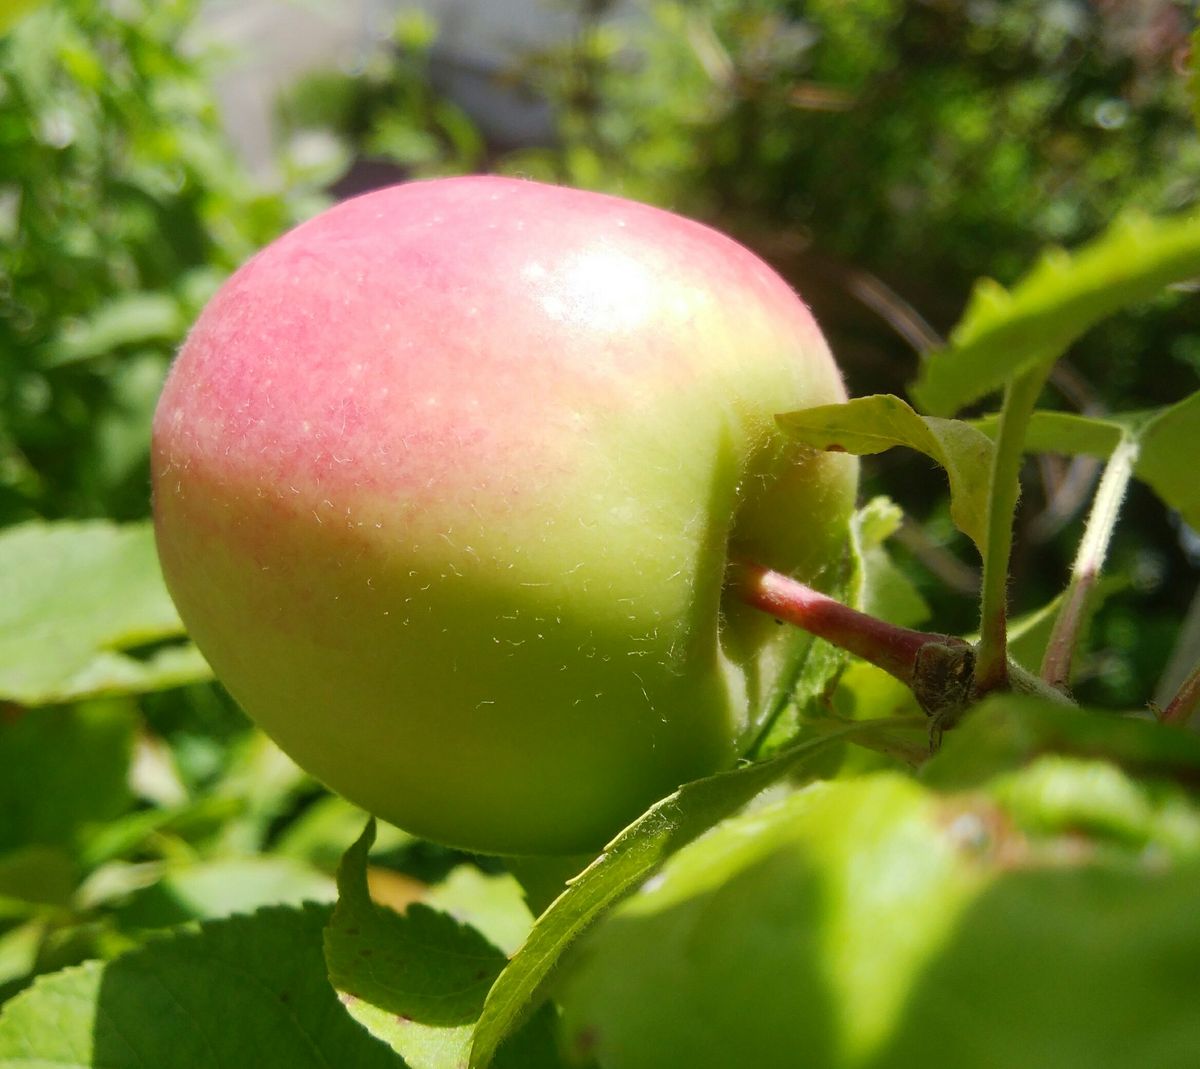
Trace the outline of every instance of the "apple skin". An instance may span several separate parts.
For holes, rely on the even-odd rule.
[[[841,377],[807,308],[778,276],[742,246],[706,227],[658,209],[603,195],[499,177],[465,177],[399,185],[341,203],[280,238],[233,274],[199,317],[171,371],[155,414],[152,459],[155,524],[165,580],[194,639],[234,698],[301,766],[363,808],[429,839],[486,852],[545,855],[593,850],[652,802],[683,782],[725,767],[786,691],[805,640],[722,595],[726,561],[733,551],[827,587],[841,570],[858,471],[851,457],[807,452],[778,433],[775,413],[845,399]]]

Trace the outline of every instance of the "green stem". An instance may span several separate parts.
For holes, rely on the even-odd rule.
[[[1032,411],[1051,367],[1043,363],[1023,373],[1008,384],[1001,412],[991,474],[981,602],[981,639],[977,651],[974,687],[979,696],[1008,686],[1007,632],[1007,593],[1015,511],[1020,492],[1019,477],[1027,428]]]
[[[1055,687],[1065,688],[1069,681],[1072,660],[1083,622],[1088,598],[1099,577],[1138,455],[1139,446],[1136,439],[1126,436],[1120,441],[1110,457],[1098,487],[1091,512],[1072,569],[1071,577],[1046,650],[1040,673],[1043,680]]]

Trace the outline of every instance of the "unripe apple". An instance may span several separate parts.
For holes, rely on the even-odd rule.
[[[411,831],[450,844],[499,853],[564,853],[591,849],[675,785],[726,766],[787,690],[803,639],[722,594],[727,561],[735,551],[818,584],[838,573],[857,473],[850,457],[807,452],[778,433],[774,414],[845,398],[837,368],[808,310],[780,278],[739,244],[697,223],[622,199],[518,180],[470,176],[396,186],[342,203],[279,239],[236,272],[202,312],[170,374],[154,420],[153,481],[158,544],[166,580],[191,634],[237,702],[301,765],[355,803]]]

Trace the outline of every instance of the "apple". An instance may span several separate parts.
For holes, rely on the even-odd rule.
[[[542,855],[593,850],[649,804],[685,781],[727,767],[786,693],[805,639],[724,594],[727,560],[735,553],[827,587],[841,571],[858,470],[850,457],[806,451],[778,433],[774,414],[845,398],[841,378],[811,314],[783,280],[742,246],[697,222],[619,198],[501,177],[465,177],[400,185],[343,202],[286,234],[235,272],[202,313],[171,370],[153,421],[153,495],[158,545],[166,581],[191,634],[235,699],[303,768],[370,812],[433,840],[486,852]]]

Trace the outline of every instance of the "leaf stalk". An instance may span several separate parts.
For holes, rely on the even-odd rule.
[[[1086,613],[1088,599],[1099,578],[1139,452],[1139,444],[1135,438],[1125,435],[1111,454],[1100,481],[1082,540],[1079,546],[1061,608],[1056,618],[1040,671],[1041,678],[1052,686],[1065,690],[1069,682],[1072,660]]]

